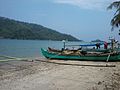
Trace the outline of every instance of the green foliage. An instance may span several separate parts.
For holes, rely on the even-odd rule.
[[[99,40],[101,39],[97,39],[90,42],[103,42],[105,41]]]
[[[23,22],[12,20],[4,17],[0,17],[0,38],[4,38],[17,39],[29,39],[36,40],[34,39],[43,40],[61,40],[65,39],[66,41],[66,39],[70,41],[77,41],[79,40],[74,37],[70,35],[60,33],[54,30],[44,27],[40,25],[34,24]]]

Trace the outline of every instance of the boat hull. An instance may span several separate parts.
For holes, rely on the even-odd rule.
[[[114,55],[108,56],[110,55],[99,56],[95,56],[94,55],[92,56],[93,55],[89,56],[82,55],[84,56],[76,55],[63,55],[61,54],[48,52],[47,50],[41,49],[42,54],[47,58],[50,59],[55,59],[68,60],[81,60],[94,61],[108,61],[106,60],[113,61],[120,61],[120,54]]]

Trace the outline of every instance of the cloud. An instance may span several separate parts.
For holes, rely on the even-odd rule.
[[[106,9],[109,4],[110,6],[110,3],[114,2],[112,1],[117,1],[115,0],[54,0],[54,3],[62,4],[66,4],[73,5],[79,7],[83,9],[95,9],[99,10]]]

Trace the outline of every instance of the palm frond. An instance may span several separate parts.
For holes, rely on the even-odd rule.
[[[114,14],[115,15],[118,13],[120,13],[120,7],[119,7]]]
[[[110,5],[109,5],[107,9],[114,9],[112,8],[118,9],[120,6],[120,1],[115,1],[117,2],[114,2]]]
[[[117,27],[119,27],[120,25],[120,13],[116,15],[115,15],[111,21],[112,28]]]
[[[119,27],[120,25],[120,1],[116,1],[114,2],[110,5],[109,5],[107,9],[111,9],[115,8],[116,9],[116,13],[115,11],[114,16],[112,20],[111,21],[112,31],[114,28],[115,27]]]

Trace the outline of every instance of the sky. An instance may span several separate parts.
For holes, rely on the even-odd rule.
[[[113,1],[117,1],[115,0],[0,0],[0,16],[9,18],[17,20],[26,22],[39,24],[57,31],[63,33],[70,34],[75,37],[81,40],[88,41],[99,39],[102,40],[108,40],[109,37],[112,36],[118,39],[119,39],[118,33],[117,31],[119,30],[115,30],[111,32],[111,27],[110,22],[114,14],[115,13],[111,10],[107,10],[107,8]]]

